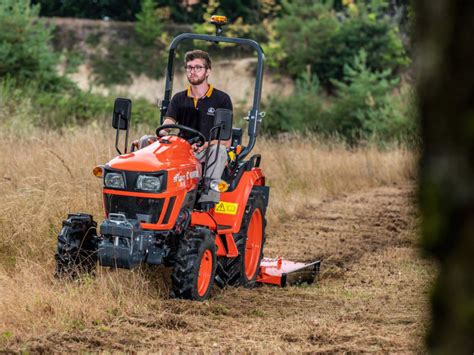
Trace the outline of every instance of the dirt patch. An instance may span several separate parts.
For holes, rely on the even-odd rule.
[[[282,255],[293,260],[309,261],[319,258],[324,259],[324,267],[325,271],[337,268],[348,268],[366,254],[385,248],[407,245],[413,245],[416,237],[415,233],[417,220],[413,190],[407,186],[374,189],[331,200],[327,200],[317,205],[302,206],[296,213],[297,218],[293,218],[283,222],[277,229],[270,225],[267,231],[270,236],[266,248],[266,255]]]
[[[414,195],[412,186],[394,186],[364,191],[300,208],[294,215],[276,226],[268,225],[266,256],[281,255],[293,260],[311,260],[322,258],[322,274],[318,284],[307,286],[280,288],[265,286],[251,289],[232,288],[216,291],[209,301],[201,303],[166,299],[166,292],[162,292],[156,311],[140,312],[114,318],[107,322],[59,333],[45,334],[39,337],[11,340],[6,351],[56,352],[85,350],[154,351],[180,351],[257,352],[294,351],[363,352],[370,351],[423,352],[423,336],[428,321],[427,310],[427,291],[432,279],[434,266],[420,258],[416,249],[417,213],[414,207]]]

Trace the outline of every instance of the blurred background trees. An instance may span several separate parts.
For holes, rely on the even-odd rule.
[[[363,3],[356,5],[348,1],[339,11],[334,11],[332,2],[299,0],[284,4],[283,15],[276,22],[276,29],[281,41],[281,48],[285,55],[285,63],[290,74],[297,76],[309,67],[312,73],[316,74],[321,82],[326,88],[331,89],[332,79],[342,80],[344,75],[344,66],[352,61],[362,48],[367,54],[366,63],[368,68],[374,71],[389,70],[393,72],[400,68],[406,67],[409,61],[401,39],[398,33],[399,29],[394,19],[389,16],[388,5],[369,6]]]
[[[33,0],[32,3],[41,5],[41,10],[40,15],[47,17],[72,17],[79,18],[100,19],[107,18],[112,20],[125,21],[136,21],[138,13],[142,10],[143,4],[142,0],[97,0],[93,1],[87,0]],[[220,0],[218,6],[220,12],[228,16],[232,22],[241,17],[247,23],[255,24],[267,17],[275,17],[279,8],[279,4],[282,0]],[[213,0],[184,0],[180,1],[170,0],[153,0],[154,7],[168,8],[170,12],[170,17],[173,22],[180,23],[191,23],[200,22],[206,7]]]
[[[237,1],[217,0],[129,0],[125,1],[109,0],[84,1],[56,0],[32,0],[32,6],[25,0],[17,2],[6,0],[0,4],[4,17],[17,16],[30,20],[15,20],[15,25],[9,26],[9,20],[2,21],[5,30],[0,33],[0,53],[4,59],[0,65],[0,77],[13,76],[35,81],[35,88],[60,77],[56,70],[59,56],[66,73],[73,72],[79,63],[88,62],[94,83],[108,87],[112,85],[128,85],[138,76],[156,78],[163,77],[168,44],[173,36],[181,32],[214,33],[213,25],[206,24],[212,14],[227,15],[231,23],[226,28],[227,35],[252,38],[260,42],[266,54],[267,74],[275,78],[288,77],[294,82],[294,94],[285,97],[278,91],[270,93],[270,98],[263,103],[267,112],[262,129],[267,135],[294,132],[316,134],[328,137],[336,136],[353,145],[368,141],[416,143],[418,136],[414,94],[411,88],[411,8],[406,0],[287,0],[241,0]],[[67,48],[56,46],[57,53],[50,50],[50,38],[57,33],[50,27],[45,27],[40,16],[69,16],[99,20],[97,24],[113,21],[128,21],[116,37],[100,32],[79,39],[73,36]],[[232,47],[220,52],[213,45],[206,47],[215,59],[235,59],[253,56],[250,51]],[[81,123],[90,120],[88,109],[73,110]],[[12,40],[13,28],[24,28],[22,41]],[[16,56],[23,56],[14,63],[24,63],[16,68],[10,64]],[[27,57],[34,54],[36,59],[31,61]],[[18,14],[11,15],[14,5]],[[244,113],[246,108],[236,105]],[[85,93],[75,93],[76,98]]]
[[[47,17],[71,17],[80,18],[99,19],[108,18],[121,21],[134,21],[141,8],[141,0],[97,0],[93,1],[87,0],[33,0],[32,3],[41,5],[41,10],[40,15]]]

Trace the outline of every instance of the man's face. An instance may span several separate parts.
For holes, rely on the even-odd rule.
[[[186,72],[189,83],[193,85],[198,85],[202,83],[206,80],[210,73],[210,69],[207,69],[204,59],[197,58],[193,60],[186,63],[186,68],[187,66]]]

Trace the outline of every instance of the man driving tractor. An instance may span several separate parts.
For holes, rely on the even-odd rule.
[[[208,53],[201,50],[193,50],[185,54],[185,67],[187,78],[190,84],[187,89],[174,95],[167,110],[165,119],[163,124],[179,124],[193,128],[201,132],[208,140],[203,146],[199,147],[194,143],[193,148],[196,158],[203,163],[205,159],[205,151],[210,142],[209,162],[211,162],[206,172],[206,177],[214,179],[220,179],[224,170],[227,160],[227,153],[226,148],[230,146],[231,140],[221,141],[221,149],[218,149],[218,155],[216,160],[217,140],[213,140],[210,136],[210,130],[214,124],[215,109],[223,108],[232,110],[232,103],[228,94],[213,87],[208,81],[211,70],[212,63]],[[198,201],[202,210],[209,210],[218,202],[220,193],[210,189],[208,193],[202,195]],[[168,130],[162,130],[159,135],[165,135],[169,134]],[[186,131],[181,134],[186,138]]]
[[[56,257],[56,276],[75,278],[85,273],[93,273],[98,265],[115,268],[133,269],[143,264],[172,266],[171,297],[203,301],[208,298],[215,283],[219,287],[244,285],[250,287],[258,281],[283,286],[288,283],[288,275],[303,279],[295,273],[306,269],[313,279],[319,268],[319,261],[308,264],[290,262],[280,259],[262,260],[265,241],[266,214],[270,189],[260,166],[261,155],[257,154],[247,157],[254,147],[263,115],[259,111],[262,88],[264,55],[261,46],[253,40],[223,36],[222,27],[228,22],[224,16],[213,16],[210,22],[216,25],[216,36],[188,33],[178,35],[170,44],[164,96],[161,112],[160,126],[156,130],[156,135],[143,137],[132,145],[130,155],[127,150],[132,104],[131,99],[117,98],[114,104],[112,127],[116,129],[115,148],[119,155],[108,162],[93,169],[93,174],[102,180],[105,218],[99,226],[90,214],[72,213],[64,220],[58,238]],[[248,115],[248,144],[242,148],[242,129],[232,128],[232,104],[228,95],[212,87],[207,81],[211,68],[211,62],[207,53],[195,50],[186,54],[185,66],[190,87],[171,98],[175,57],[177,45],[184,40],[198,40],[214,43],[231,43],[247,46],[255,50],[257,57],[255,88],[251,108]],[[227,148],[232,140],[232,145],[229,149],[234,155],[225,175],[225,180],[220,180],[227,161]],[[119,132],[126,130],[124,154],[118,147]],[[169,133],[167,129],[180,129],[179,137],[156,138]]]

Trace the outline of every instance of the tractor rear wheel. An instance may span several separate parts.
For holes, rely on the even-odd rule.
[[[216,250],[215,243],[212,232],[205,228],[190,228],[185,232],[184,236],[180,242],[172,275],[172,286],[171,297],[176,298],[188,299],[201,301],[206,300],[209,296],[213,287],[216,268]]]
[[[234,239],[240,256],[232,259],[226,258],[220,258],[220,267],[218,271],[218,285],[223,286],[227,285],[234,286],[242,285],[247,287],[251,287],[255,285],[261,260],[263,255],[263,249],[265,241],[265,228],[266,224],[265,213],[265,206],[263,196],[257,191],[253,191],[250,196],[243,217],[240,232],[234,235]]]
[[[91,215],[85,214],[69,214],[67,220],[63,221],[62,228],[58,236],[57,251],[55,255],[56,263],[56,268],[55,277],[66,277],[74,279],[78,278],[82,274],[90,274],[94,273],[97,263],[97,259],[98,239],[96,231],[97,224],[93,219]]]

